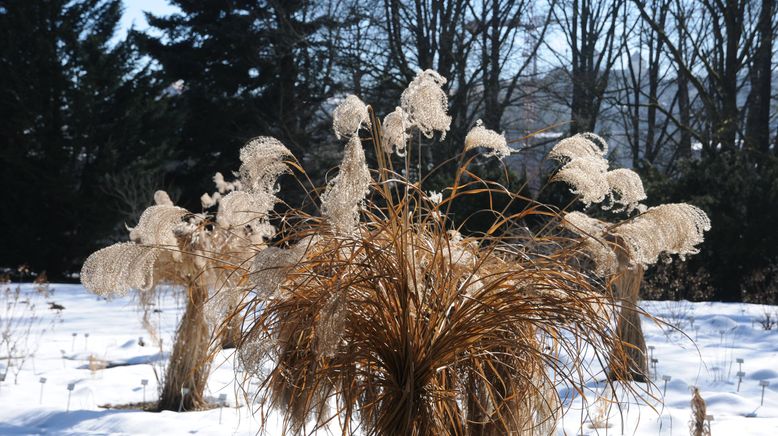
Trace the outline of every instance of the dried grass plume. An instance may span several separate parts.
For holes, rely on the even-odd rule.
[[[358,97],[354,95],[349,95],[341,104],[337,106],[333,113],[333,128],[338,138],[355,136],[358,131],[363,125],[370,129],[371,123],[367,105]]]
[[[481,147],[491,150],[486,156],[488,157],[495,156],[501,159],[511,154],[512,150],[507,146],[507,142],[504,133],[500,134],[483,126],[483,122],[479,119],[474,126],[466,136],[464,149],[465,151]]]
[[[359,219],[359,208],[368,192],[369,187],[372,180],[366,161],[361,142],[357,136],[352,136],[346,145],[343,159],[340,166],[338,175],[328,184],[326,191],[321,195],[322,207],[322,214],[331,224],[336,231],[342,233],[349,233],[355,229]]]
[[[384,152],[391,154],[394,150],[401,157],[405,156],[405,148],[409,138],[407,131],[410,127],[410,122],[406,113],[401,107],[396,107],[396,109],[385,117],[382,126],[383,137],[382,137]]]
[[[441,133],[441,141],[445,138],[446,132],[450,129],[451,118],[448,114],[448,97],[441,87],[446,84],[447,80],[435,71],[430,69],[419,72],[401,96],[401,106],[412,126],[418,128],[424,136],[431,138],[435,130]]]

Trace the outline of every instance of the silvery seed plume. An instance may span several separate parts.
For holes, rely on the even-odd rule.
[[[486,148],[492,151],[485,156],[490,157],[495,156],[501,159],[511,154],[512,150],[507,146],[507,142],[504,133],[500,134],[483,126],[483,122],[479,119],[467,135],[465,139],[465,151],[480,147]]]
[[[273,193],[275,184],[280,175],[289,171],[289,167],[285,164],[285,159],[290,159],[294,157],[290,150],[275,138],[260,136],[249,141],[240,151],[240,159],[242,163],[239,171],[241,184],[243,190],[250,193],[259,192]]]
[[[388,114],[384,119],[382,126],[382,135],[383,147],[386,153],[391,154],[394,150],[401,157],[405,156],[405,148],[409,139],[407,131],[411,126],[410,122],[406,113],[401,107],[396,107],[394,111]]]
[[[321,195],[322,209],[322,214],[331,224],[338,233],[350,233],[355,229],[359,219],[359,209],[367,194],[372,180],[365,158],[364,151],[358,136],[352,136],[345,148],[343,159],[339,168],[339,173],[328,185],[326,191]]]
[[[606,172],[606,179],[609,186],[612,202],[624,206],[613,211],[616,212],[624,210],[630,213],[638,206],[641,201],[647,198],[640,176],[630,169],[623,168]]]
[[[426,137],[431,138],[435,130],[441,133],[441,141],[450,127],[451,119],[447,112],[448,102],[447,96],[441,87],[448,81],[434,70],[429,69],[418,73],[415,78],[401,96],[401,106],[412,125],[420,130]]]
[[[333,113],[333,128],[338,139],[345,137],[350,137],[357,134],[358,130],[364,125],[369,129],[371,125],[370,118],[367,106],[361,99],[355,95],[349,95],[341,104],[337,106]]]
[[[561,181],[566,183],[571,186],[571,192],[580,196],[581,201],[585,204],[599,203],[603,201],[610,192],[610,188],[606,176],[608,165],[608,161],[600,156],[587,156],[583,157],[578,157],[568,162],[553,176],[552,181]]]
[[[584,157],[602,157],[607,154],[608,148],[607,143],[604,139],[593,133],[580,133],[562,140],[554,146],[548,154],[548,157],[558,160],[564,161]]]

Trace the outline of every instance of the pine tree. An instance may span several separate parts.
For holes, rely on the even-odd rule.
[[[202,192],[211,188],[200,176],[236,167],[237,150],[250,138],[260,135],[273,135],[286,143],[299,156],[304,156],[321,122],[316,116],[321,104],[330,94],[326,56],[320,54],[328,46],[315,35],[331,23],[326,12],[318,11],[316,6],[304,1],[267,2],[254,0],[208,1],[196,2],[171,0],[181,12],[168,16],[146,16],[154,31],[136,34],[143,51],[161,65],[160,76],[168,82],[183,85],[176,104],[181,117],[181,136],[177,145],[178,159],[187,164],[180,167],[178,182],[186,190],[183,205],[197,208],[196,200]]]
[[[166,103],[157,100],[158,91],[154,88],[147,70],[137,66],[139,58],[130,39],[114,41],[122,11],[120,0],[99,0],[32,2],[17,0],[3,0],[0,4],[0,93],[3,102],[0,123],[0,165],[3,169],[0,181],[6,189],[6,206],[0,213],[0,225],[6,230],[0,264],[28,263],[35,269],[48,269],[50,277],[60,280],[65,273],[76,270],[82,259],[102,240],[109,239],[122,217],[104,183],[106,174],[115,174],[130,166],[142,167],[153,151],[164,146],[168,123],[159,107]]]

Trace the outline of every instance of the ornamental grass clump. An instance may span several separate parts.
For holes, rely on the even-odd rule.
[[[670,255],[678,255],[681,260],[698,252],[697,246],[703,242],[705,232],[710,230],[711,223],[704,211],[692,205],[683,203],[658,205],[650,208],[640,203],[647,198],[639,175],[630,169],[608,170],[609,164],[605,157],[608,147],[606,141],[595,134],[580,134],[560,141],[550,152],[548,156],[562,163],[561,167],[551,180],[565,182],[585,206],[600,203],[603,211],[626,212],[627,218],[612,223],[596,219],[578,211],[564,213],[563,226],[582,237],[579,246],[583,255],[593,263],[592,270],[610,285],[622,305],[617,326],[618,337],[629,347],[613,350],[610,359],[611,377],[619,379],[626,373],[628,379],[645,381],[648,369],[643,336],[637,303],[645,269],[656,263],[661,258],[670,261]]]
[[[219,172],[214,178],[217,191],[201,198],[204,208],[218,211],[194,214],[177,207],[162,193],[131,233],[130,240],[92,254],[83,267],[82,280],[89,289],[108,296],[130,289],[152,290],[163,282],[184,285],[190,296],[170,365],[190,364],[169,377],[169,389],[204,385],[216,334],[239,321],[241,334],[236,341],[238,357],[247,374],[261,380],[254,399],[263,418],[272,411],[280,413],[285,433],[312,433],[323,428],[352,433],[395,435],[482,434],[551,435],[565,409],[559,393],[562,386],[582,394],[597,365],[611,355],[610,372],[620,378],[634,369],[622,356],[627,355],[617,311],[626,288],[633,289],[643,267],[665,253],[692,254],[709,224],[694,207],[670,205],[647,209],[639,202],[646,198],[639,178],[628,170],[608,170],[606,141],[589,133],[562,140],[549,155],[563,164],[554,179],[568,183],[586,204],[604,203],[605,209],[641,213],[613,225],[578,212],[567,213],[513,193],[497,182],[478,178],[469,168],[479,148],[500,159],[513,153],[504,136],[478,123],[466,137],[452,185],[436,193],[422,188],[429,175],[417,174],[413,182],[408,179],[412,160],[421,173],[421,156],[414,156],[411,140],[443,139],[452,121],[447,112],[446,79],[433,70],[421,71],[401,95],[400,106],[381,121],[370,106],[350,95],[333,111],[333,130],[346,143],[338,174],[322,189],[310,188],[310,198],[319,197],[320,213],[311,214],[281,202],[275,183],[280,174],[294,170],[297,181],[310,180],[299,162],[279,140],[262,136],[242,148],[238,180],[228,182]],[[473,194],[529,205],[519,213],[491,210],[495,220],[486,233],[462,234],[462,223],[454,221],[451,204],[468,201]],[[660,228],[660,239],[648,241],[644,235],[651,226]],[[365,146],[379,165],[368,167]],[[542,223],[537,232],[526,229],[527,222]],[[688,221],[672,223],[678,216]]]
[[[424,71],[403,94],[402,107],[386,117],[386,132],[369,105],[367,122],[361,111],[339,108],[334,112],[336,134],[347,139],[340,171],[321,194],[321,216],[311,216],[296,208],[285,211],[279,221],[287,223],[273,245],[255,256],[248,275],[254,287],[237,311],[245,317],[238,355],[244,369],[261,380],[255,400],[263,418],[273,411],[281,414],[285,433],[308,434],[324,428],[351,433],[398,435],[479,434],[552,434],[564,409],[557,390],[563,385],[581,392],[589,372],[584,362],[622,348],[613,331],[614,300],[592,275],[580,267],[578,243],[586,238],[557,236],[558,230],[528,235],[510,230],[529,218],[562,220],[555,209],[518,196],[495,182],[479,179],[466,169],[472,158],[458,167],[454,184],[442,193],[425,193],[420,182],[411,182],[393,167],[392,152],[405,159],[406,171],[413,156],[409,142],[416,130],[426,137],[446,133],[450,121],[439,93],[445,80],[433,71]],[[511,201],[531,201],[531,207],[507,218],[495,210],[496,222],[488,234],[462,235],[449,213],[451,204],[477,192],[506,197]],[[502,135],[483,129],[464,148],[484,147],[500,158],[510,153]],[[368,169],[364,147],[371,147],[379,164],[377,169]],[[348,97],[343,104],[352,106],[357,99]],[[341,119],[346,114],[353,114],[354,120]]]
[[[107,297],[120,296],[133,289],[141,292],[140,302],[148,307],[154,293],[166,285],[173,285],[185,289],[187,297],[186,309],[177,330],[170,361],[163,379],[158,407],[166,410],[197,409],[207,406],[204,394],[211,360],[222,336],[228,343],[237,339],[240,327],[232,313],[244,294],[251,288],[246,275],[247,265],[266,245],[266,239],[275,234],[275,228],[269,223],[269,215],[277,201],[274,188],[278,176],[288,170],[285,160],[292,154],[274,138],[261,137],[251,140],[240,152],[241,165],[238,180],[227,182],[220,172],[213,178],[217,190],[213,195],[205,194],[201,198],[205,212],[193,213],[174,205],[165,191],[158,191],[154,196],[156,204],[145,210],[136,226],[129,231],[129,241],[115,244],[93,253],[82,266],[81,280],[85,287],[96,294]],[[190,389],[182,398],[182,388]],[[217,206],[217,211],[208,211]]]

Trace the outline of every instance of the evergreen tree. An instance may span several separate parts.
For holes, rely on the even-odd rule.
[[[738,301],[742,297],[749,298],[748,291],[741,295],[741,284],[748,280],[753,274],[778,262],[778,233],[772,228],[778,217],[778,208],[774,207],[778,199],[778,158],[770,154],[751,149],[723,151],[719,155],[685,162],[678,177],[671,179],[661,176],[655,170],[646,175],[648,197],[663,202],[687,201],[705,210],[712,222],[712,227],[700,249],[700,254],[689,260],[689,271],[697,271],[701,266],[709,271],[715,291],[714,298],[727,301]]]
[[[22,0],[1,0],[0,8],[0,98],[3,102],[0,114],[0,181],[7,191],[5,206],[0,213],[0,226],[4,229],[0,264],[10,266],[24,261],[36,270],[47,269],[50,277],[61,279],[66,272],[77,271],[83,258],[99,244],[110,238],[119,221],[132,218],[122,216],[110,186],[105,185],[106,175],[118,174],[129,167],[142,168],[146,159],[163,146],[169,123],[158,109],[165,102],[157,101],[158,91],[153,87],[147,69],[138,69],[138,55],[130,40],[114,41],[122,10],[120,0],[99,0],[30,2]],[[147,166],[159,166],[156,161]]]
[[[213,0],[196,2],[171,0],[181,12],[164,17],[147,14],[147,20],[155,31],[136,34],[143,50],[161,65],[160,75],[167,81],[183,84],[176,105],[181,117],[180,136],[177,145],[177,158],[184,163],[176,174],[176,183],[186,190],[182,205],[196,209],[199,195],[214,188],[201,176],[237,167],[238,150],[248,139],[260,135],[275,136],[289,147],[299,159],[304,157],[318,130],[329,133],[329,129],[319,129],[324,121],[320,117],[321,104],[331,93],[327,52],[330,46],[319,33],[331,23],[326,12],[318,10],[316,5],[305,1],[268,2],[253,0]]]

